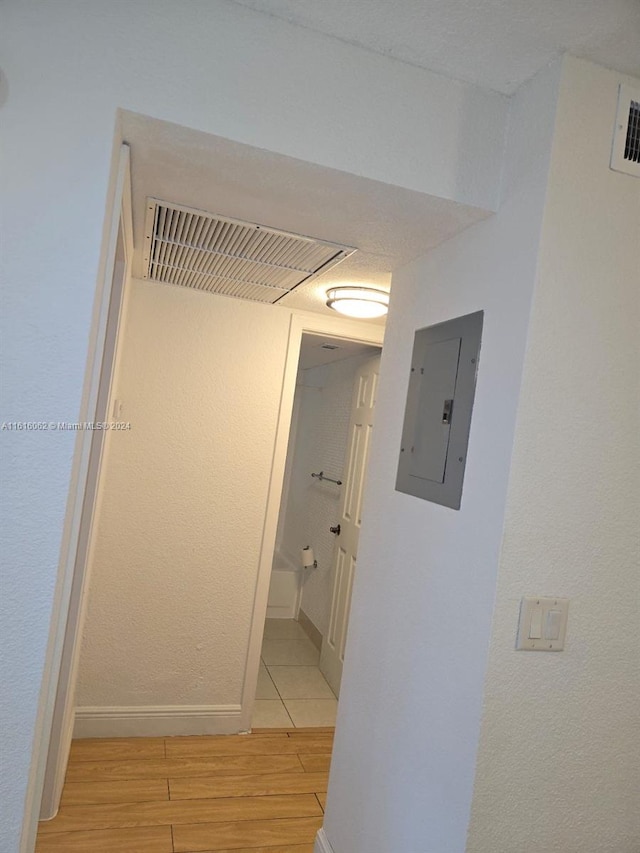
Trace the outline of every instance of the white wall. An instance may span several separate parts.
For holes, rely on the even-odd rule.
[[[502,207],[495,217],[469,229],[394,275],[361,536],[325,824],[326,837],[336,853],[461,853],[465,848],[482,706],[484,672],[488,648],[511,451],[544,202],[559,74],[557,64],[536,77],[515,96],[507,145]],[[486,313],[462,505],[459,512],[394,491],[414,330],[480,309]]]
[[[530,849],[568,853],[635,853],[640,847],[640,718],[637,713],[640,687],[638,603],[640,599],[640,456],[640,253],[640,180],[608,170],[620,75],[570,58],[566,63],[560,93],[549,186],[515,444],[485,694],[485,705],[468,847],[470,853]],[[562,595],[571,598],[566,649],[557,655],[513,651],[520,597],[526,594]]]
[[[332,564],[336,538],[328,529],[338,521],[341,495],[341,487],[312,479],[309,473],[323,470],[327,476],[340,479],[344,472],[343,468],[346,451],[355,372],[371,354],[344,359],[327,365],[301,371],[297,393],[300,400],[295,445],[289,452],[293,451],[291,476],[282,530],[281,548],[291,561],[299,564],[299,550],[309,543],[313,549],[319,567],[305,571],[301,605],[303,610],[324,637],[328,629],[332,587]]]
[[[255,584],[288,339],[290,311],[150,282],[132,281],[119,382],[114,394],[122,404],[121,420],[131,422],[131,430],[113,435],[103,478],[102,506],[97,526],[76,704],[80,706],[231,706],[240,704]]]
[[[168,0],[89,0],[8,0],[2,5],[3,227],[2,279],[9,289],[4,298],[3,361],[5,368],[2,420],[75,420],[78,414],[102,232],[116,109],[121,107],[331,167],[487,207],[494,206],[507,100],[244,9],[226,0],[175,3]],[[4,755],[13,772],[0,780],[3,837],[7,852],[17,847],[53,598],[74,443],[72,434],[4,434],[4,464],[6,593],[2,598],[2,683],[13,685],[2,726]]]

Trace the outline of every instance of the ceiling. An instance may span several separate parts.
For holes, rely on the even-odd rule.
[[[372,356],[380,351],[379,347],[365,344],[355,341],[311,334],[303,334],[302,339],[298,367],[300,371],[328,364],[358,355],[371,354]]]
[[[298,160],[132,113],[122,112],[123,137],[131,145],[134,239],[133,274],[144,276],[143,247],[145,207],[147,197],[358,249],[336,266],[299,286],[278,303],[284,307],[333,314],[325,305],[326,289],[343,284],[361,284],[389,290],[392,271],[426,252],[487,215],[484,211]],[[418,0],[233,0],[240,4],[388,56],[508,95],[564,50],[632,75],[640,76],[640,0]],[[383,323],[385,318],[362,322]]]
[[[566,51],[623,73],[640,76],[640,0],[348,0],[234,0],[239,4],[277,17],[390,57],[509,95],[561,53]]]
[[[400,267],[479,220],[488,216],[488,212],[420,193],[319,166],[134,113],[121,112],[123,139],[130,144],[134,241],[133,276],[141,278],[145,271],[143,256],[146,198],[151,197],[204,211],[356,248],[357,252],[285,296],[277,305],[335,315],[325,304],[327,288],[334,286],[357,283],[389,290],[392,269]],[[384,319],[361,322],[383,323]]]

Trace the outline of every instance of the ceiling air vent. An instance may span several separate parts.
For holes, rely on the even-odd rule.
[[[149,198],[147,202],[144,251],[145,279],[157,281],[264,303],[275,303],[304,282],[331,267],[353,253],[355,249],[228,218]]]
[[[633,91],[630,87],[621,85],[619,91],[618,107],[610,167],[614,170],[640,177],[640,90]]]

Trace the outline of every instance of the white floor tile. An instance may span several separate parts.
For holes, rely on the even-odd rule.
[[[253,728],[268,727],[290,727],[292,722],[282,701],[278,700],[255,700],[251,724]]]
[[[266,667],[261,663],[259,670],[256,694],[256,699],[261,700],[280,699],[280,696],[272,680]]]
[[[257,727],[306,727],[335,725],[337,701],[330,687],[318,667],[320,654],[299,624],[293,620],[268,619],[265,623],[265,628],[252,726]]]
[[[262,658],[267,667],[278,665],[292,666],[290,665],[317,666],[320,655],[318,650],[309,639],[298,640],[268,639],[263,640],[262,653]]]
[[[317,666],[271,666],[268,671],[280,697],[284,699],[335,699],[333,692]]]
[[[272,639],[307,639],[307,634],[296,620],[284,619],[266,619],[263,638]]]
[[[287,710],[296,727],[328,726],[335,726],[337,707],[337,700],[335,699],[287,699],[284,703]]]

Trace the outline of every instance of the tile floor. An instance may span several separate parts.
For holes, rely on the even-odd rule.
[[[294,726],[299,727],[334,726],[337,708],[336,698],[318,667],[320,654],[300,625],[295,620],[266,619],[261,660],[252,726],[261,728]]]

